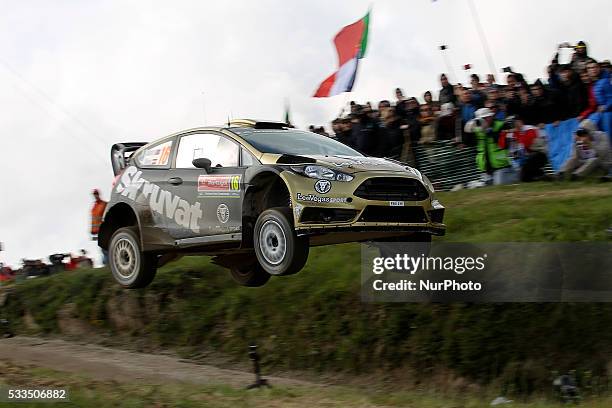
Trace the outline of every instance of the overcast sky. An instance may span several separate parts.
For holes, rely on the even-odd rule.
[[[447,70],[437,46],[445,43],[457,77],[450,73],[452,81],[467,82],[467,73],[459,67],[471,62],[474,72],[485,74],[489,71],[466,0],[333,0],[286,1],[282,0],[184,1],[0,1],[0,158],[0,240],[6,246],[0,260],[16,266],[21,258],[42,258],[54,252],[76,252],[82,247],[99,254],[88,236],[91,189],[98,186],[107,199],[113,177],[108,152],[112,143],[124,141],[150,141],[175,131],[204,124],[219,124],[231,117],[282,119],[285,99],[290,101],[293,122],[300,127],[327,124],[347,100],[370,101],[393,98],[394,87],[402,87],[407,95],[421,96],[426,89],[438,90],[438,74]],[[509,65],[533,80],[543,75],[558,42],[586,40],[591,55],[599,60],[612,57],[611,1],[509,0],[474,0],[498,70]],[[324,99],[310,98],[320,82],[335,70],[336,56],[331,40],[338,30],[362,17],[372,5],[368,51],[361,63],[353,94]]]

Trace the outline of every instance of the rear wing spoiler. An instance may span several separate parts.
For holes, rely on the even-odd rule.
[[[143,146],[149,143],[147,142],[128,142],[126,143],[120,143],[114,144],[111,148],[111,159],[113,170],[114,175],[117,176],[127,165],[134,152]]]

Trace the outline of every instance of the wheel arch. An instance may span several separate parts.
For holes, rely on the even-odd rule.
[[[266,167],[250,174],[247,171],[246,178],[246,188],[242,208],[242,221],[243,229],[242,233],[243,241],[242,246],[248,248],[253,247],[253,233],[255,222],[259,214],[268,208],[277,207],[292,207],[290,190],[284,179],[280,176],[281,170],[274,167]]]
[[[98,235],[98,245],[102,248],[108,250],[111,238],[114,232],[119,228],[133,226],[137,227],[139,238],[142,242],[140,231],[140,221],[136,211],[128,204],[124,202],[118,202],[111,207],[106,213]]]

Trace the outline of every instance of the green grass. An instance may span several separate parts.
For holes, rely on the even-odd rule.
[[[188,357],[204,349],[217,351],[242,362],[249,342],[258,342],[267,370],[307,370],[313,372],[351,374],[380,373],[380,380],[400,381],[409,388],[432,379],[440,372],[451,372],[479,384],[491,384],[501,390],[519,395],[549,388],[551,371],[576,369],[584,377],[603,378],[612,348],[612,318],[612,306],[608,304],[370,304],[360,302],[359,244],[313,248],[306,268],[296,276],[274,278],[265,286],[257,289],[240,287],[232,282],[226,271],[202,257],[185,258],[161,269],[152,285],[145,290],[125,291],[114,284],[107,270],[78,271],[30,281],[18,287],[9,308],[21,331],[35,330],[24,323],[26,313],[33,318],[42,334],[59,332],[58,311],[70,302],[74,316],[88,323],[94,331],[138,339],[154,346],[175,348]],[[475,242],[607,240],[605,229],[612,224],[612,190],[609,184],[552,184],[536,183],[439,194],[439,198],[447,207],[448,234],[443,240]],[[128,328],[117,329],[116,321],[131,322]]]
[[[293,386],[249,391],[221,385],[198,385],[186,383],[166,383],[146,381],[97,381],[90,378],[44,369],[36,369],[8,365],[0,363],[0,387],[5,386],[36,388],[63,388],[68,390],[70,401],[63,403],[20,403],[19,407],[47,407],[51,406],[89,408],[120,407],[124,408],[165,407],[189,408],[202,407],[230,408],[319,407],[339,408],[364,407],[387,407],[442,408],[454,407],[469,408],[488,407],[490,401],[496,396],[482,395],[465,395],[419,391],[398,391],[391,389],[373,391],[360,387],[341,387],[337,386],[317,387]],[[548,408],[559,407],[558,403],[539,398],[529,402],[518,401],[511,406],[523,408]],[[580,405],[585,408],[600,408],[609,407],[612,401],[609,397],[598,399],[588,399]]]

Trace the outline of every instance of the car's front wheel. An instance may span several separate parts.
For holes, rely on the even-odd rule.
[[[290,208],[284,207],[277,207],[263,211],[257,219],[254,230],[254,242],[255,252],[259,263],[270,275],[289,275],[299,272],[306,263],[309,252],[309,242],[307,237],[301,237],[297,236],[293,227],[293,216]]]
[[[125,227],[117,230],[112,236],[109,247],[109,263],[111,271],[115,280],[125,288],[133,289],[146,287],[151,283],[156,274],[158,257],[154,254],[148,253],[142,251],[136,227]]]

